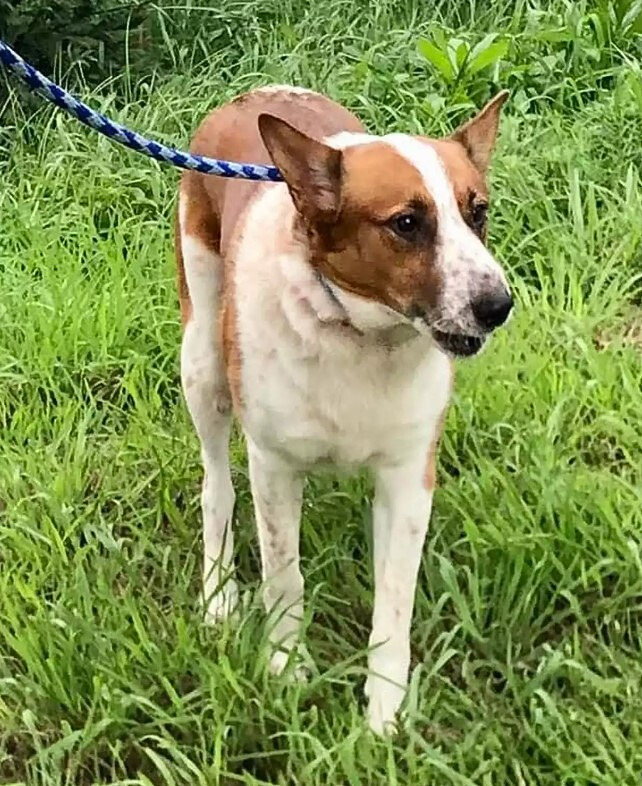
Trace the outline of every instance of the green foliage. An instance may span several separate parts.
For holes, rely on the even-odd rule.
[[[516,314],[480,357],[458,366],[456,392],[440,452],[434,514],[420,574],[412,639],[413,669],[406,730],[391,742],[374,740],[364,727],[360,705],[372,595],[367,478],[313,477],[308,486],[301,534],[309,626],[306,640],[317,666],[308,685],[290,685],[267,676],[257,554],[244,445],[235,435],[231,451],[238,502],[236,547],[245,610],[239,623],[206,630],[196,603],[200,579],[200,451],[178,387],[179,325],[171,246],[177,172],[124,150],[42,104],[27,117],[23,90],[15,90],[0,127],[0,661],[0,782],[28,786],[233,786],[384,786],[639,786],[642,763],[642,430],[642,109],[636,3],[372,1],[222,0],[214,6],[196,2],[152,10],[144,23],[149,40],[121,74],[99,88],[83,87],[88,101],[137,128],[181,145],[209,108],[258,83],[293,82],[324,90],[358,112],[371,130],[445,133],[500,86],[512,87],[491,172],[491,244],[518,294]],[[451,64],[439,68],[416,49],[422,39],[439,48]],[[124,43],[112,56],[126,60]]]
[[[574,107],[592,95],[596,88],[612,86],[618,69],[629,67],[642,56],[642,0],[620,0],[616,3],[601,0],[597,3],[569,1],[537,7],[521,5],[509,23],[499,31],[475,34],[474,29],[462,33],[440,23],[433,23],[428,37],[418,40],[418,50],[422,58],[434,69],[456,102],[479,101],[480,97],[488,94],[489,86],[500,84],[511,89],[522,103],[536,101],[562,101]]]
[[[39,68],[51,71],[58,55],[63,51],[66,57],[83,62],[88,68],[89,73],[104,74],[108,64],[123,62],[124,45],[130,39],[136,45],[141,45],[141,26],[148,15],[147,2],[133,3],[129,0],[0,0],[0,36]]]
[[[425,38],[419,39],[418,48],[423,58],[437,70],[447,86],[453,93],[456,100],[465,101],[475,100],[476,94],[485,89],[489,80],[490,72],[494,71],[492,82],[498,82],[498,69],[500,62],[508,52],[510,41],[506,38],[501,38],[495,33],[489,33],[474,45],[467,39],[455,35],[440,27],[433,30],[431,39]],[[482,73],[488,71],[488,76]]]

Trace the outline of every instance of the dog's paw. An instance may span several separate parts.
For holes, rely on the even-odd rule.
[[[230,579],[216,592],[207,599],[206,603],[202,602],[205,608],[205,622],[209,625],[214,625],[221,621],[229,618],[238,607],[239,599],[238,587],[234,581]]]
[[[302,663],[298,653],[290,653],[283,650],[278,650],[272,653],[269,664],[269,669],[272,675],[279,676],[283,675],[289,682],[296,683],[304,683],[308,681],[309,673],[307,669]]]
[[[368,722],[371,730],[379,736],[391,735],[397,732],[397,714],[403,700],[405,693],[404,689],[395,684],[375,675],[371,675],[367,678],[364,688],[364,693],[368,700],[367,713]]]

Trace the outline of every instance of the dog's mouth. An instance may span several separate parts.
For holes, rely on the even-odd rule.
[[[432,334],[435,340],[444,351],[451,355],[458,357],[471,357],[478,353],[482,347],[485,341],[484,337],[475,336],[458,333],[447,333],[433,329]]]

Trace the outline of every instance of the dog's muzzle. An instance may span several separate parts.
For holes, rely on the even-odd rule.
[[[491,292],[486,292],[477,296],[469,305],[473,316],[476,330],[469,332],[455,330],[451,331],[445,331],[434,328],[431,331],[434,339],[443,350],[454,357],[469,357],[479,353],[490,333],[505,323],[513,309],[513,299],[511,294],[506,288]]]

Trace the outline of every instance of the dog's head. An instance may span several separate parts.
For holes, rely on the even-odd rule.
[[[475,355],[491,332],[506,321],[513,303],[503,271],[485,245],[488,202],[486,175],[497,132],[501,107],[508,94],[502,91],[477,115],[448,138],[438,140],[399,134],[378,137],[362,134],[341,134],[322,142],[309,138],[278,117],[262,114],[258,124],[265,144],[284,177],[310,243],[312,263],[334,287],[356,325],[379,327],[410,321],[419,332],[430,332],[438,344],[451,355]]]

